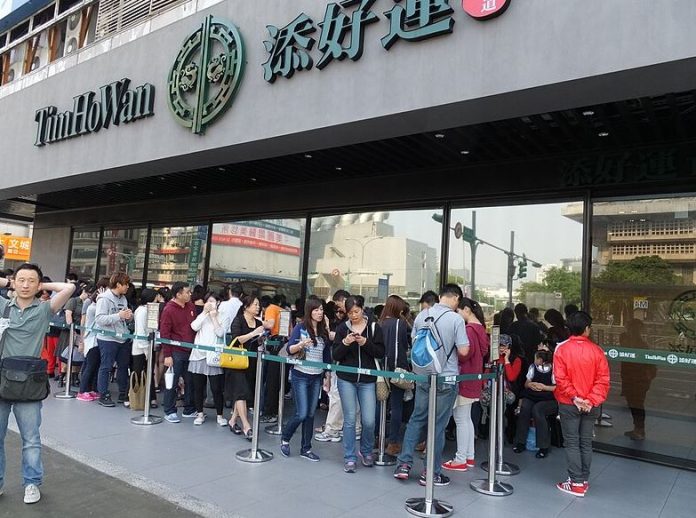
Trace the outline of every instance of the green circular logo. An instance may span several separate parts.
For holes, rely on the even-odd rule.
[[[206,17],[202,25],[185,40],[170,71],[168,79],[168,105],[176,120],[196,134],[203,134],[206,127],[222,114],[231,104],[243,76],[245,60],[243,41],[237,28],[230,22],[210,15]]]

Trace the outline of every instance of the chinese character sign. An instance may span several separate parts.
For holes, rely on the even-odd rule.
[[[31,238],[11,236],[0,236],[0,243],[4,248],[4,257],[6,260],[25,261],[29,261],[31,249]]]
[[[313,64],[313,60],[309,52],[315,43],[315,39],[310,36],[316,29],[311,18],[303,13],[281,30],[272,25],[267,26],[271,40],[264,41],[265,47],[269,54],[268,60],[263,64],[265,80],[272,83],[279,76],[290,78],[297,71],[310,69]]]
[[[382,46],[388,50],[400,39],[408,41],[419,41],[439,35],[451,33],[455,22],[452,17],[453,9],[449,4],[449,0],[394,0],[400,3],[385,13],[390,21],[390,33],[382,39]]]
[[[472,17],[479,20],[486,20],[497,16],[503,13],[509,5],[511,0],[462,0],[462,4],[464,11]]]
[[[324,19],[320,24],[321,32],[318,48],[323,54],[317,64],[317,68],[322,69],[334,59],[342,60],[347,57],[352,60],[356,61],[362,56],[364,44],[365,25],[378,21],[378,16],[369,10],[376,0],[345,0],[339,3],[330,3],[327,7]],[[351,16],[347,16],[340,8],[357,5]],[[345,45],[344,41],[350,33],[349,45]]]

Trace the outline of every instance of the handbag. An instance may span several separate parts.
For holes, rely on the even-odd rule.
[[[220,356],[220,367],[237,370],[246,370],[249,366],[249,358],[246,354],[246,349],[241,346],[235,346],[238,340],[237,338],[234,338],[230,344],[221,351]],[[246,355],[234,354],[231,352],[242,353],[242,352]]]
[[[385,401],[389,398],[390,392],[390,386],[385,377],[381,376],[377,376],[376,385],[376,397],[377,401],[381,402]],[[375,358],[375,362],[378,370],[382,370],[379,361]]]
[[[84,362],[85,358],[84,354],[80,352],[78,347],[75,345],[73,345],[72,358],[72,366],[79,366]],[[69,346],[66,346],[61,353],[60,358],[61,362],[68,364],[68,350]]]
[[[479,400],[481,406],[487,407],[490,405],[491,397],[491,386],[488,382],[485,387],[482,389]],[[510,405],[514,403],[516,399],[515,395],[508,387],[506,381],[505,385],[504,394],[505,404]]]
[[[24,356],[9,357],[2,359],[6,335],[5,331],[9,325],[10,307],[9,302],[5,308],[0,326],[3,332],[0,341],[0,399],[8,401],[21,402],[29,402],[42,401],[48,397],[50,389],[47,370],[48,366],[47,361],[39,358]]]
[[[128,396],[131,410],[138,411],[143,411],[145,408],[146,383],[147,383],[145,370],[140,374],[140,377],[136,371],[131,373]]]
[[[223,349],[222,345],[221,347],[216,347],[216,351],[206,351],[206,362],[208,366],[213,367],[221,367],[220,362]]]
[[[390,383],[403,390],[413,390],[414,386],[414,382],[413,381],[401,378],[390,378]],[[399,343],[398,339],[399,325],[399,319],[397,319],[396,328],[396,336],[395,359],[395,367],[394,372],[397,373],[409,373],[406,369],[401,368],[397,366],[398,365]]]

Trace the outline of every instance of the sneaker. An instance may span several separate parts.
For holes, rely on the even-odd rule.
[[[118,396],[117,400],[117,404],[123,404],[127,402],[128,401],[127,396],[126,394],[120,393]]]
[[[346,461],[344,464],[344,472],[347,473],[355,473],[356,471],[356,462],[354,461]]]
[[[98,401],[99,405],[103,406],[104,407],[115,407],[115,404],[109,395],[108,395],[104,397],[100,397]]]
[[[40,500],[41,496],[39,488],[35,484],[30,484],[25,487],[24,502],[26,504],[32,504],[36,503]]]
[[[448,486],[450,483],[450,478],[442,474],[435,474],[433,482],[435,486]],[[422,486],[426,486],[426,472],[424,471],[421,475],[419,479],[419,484]]]
[[[407,480],[409,477],[411,469],[411,466],[405,463],[402,463],[397,466],[393,474],[394,478],[401,480]]]
[[[518,443],[513,448],[513,452],[517,453],[521,453],[525,451],[526,450],[526,446],[524,444]]]
[[[470,458],[472,459],[467,459],[467,465],[469,469],[475,468],[476,466],[476,462],[474,458]]]
[[[3,488],[0,487],[0,496],[2,496],[4,492]]]
[[[89,402],[94,401],[95,398],[89,393],[78,393],[76,397],[77,400],[85,402]]]
[[[586,493],[589,489],[590,485],[589,486],[589,481],[584,481],[583,483],[585,490]]]
[[[202,425],[205,421],[206,419],[206,415],[203,413],[199,413],[194,420],[193,424],[197,426],[198,426]]]
[[[281,453],[284,457],[289,457],[290,455],[290,446],[289,442],[281,441],[280,449]]]
[[[446,462],[442,463],[442,468],[447,470],[461,472],[466,472],[469,468],[469,464],[466,462],[458,462],[455,458]]]
[[[371,454],[364,455],[361,453],[359,453],[359,457],[363,466],[366,467],[374,467],[374,462],[373,455]]]
[[[299,456],[313,462],[319,462],[320,458],[310,450],[309,451],[303,452]]]
[[[587,490],[585,487],[585,483],[574,483],[569,479],[563,482],[559,482],[556,486],[559,490],[565,493],[570,494],[574,496],[580,497],[584,497]]]
[[[225,427],[228,425],[228,421],[222,416],[217,416],[216,422],[217,420],[217,425],[221,427]]]
[[[338,434],[334,434],[324,431],[314,435],[315,440],[322,442],[340,442],[341,438]]]
[[[171,423],[180,423],[181,421],[177,413],[170,413],[172,414],[168,414],[165,416],[165,420]]]
[[[95,400],[100,398],[100,394],[98,392],[92,391],[87,393],[92,396]]]
[[[401,451],[401,444],[399,443],[389,443],[389,444],[385,450],[385,454],[396,457]]]
[[[539,459],[546,458],[548,455],[549,449],[547,448],[540,448],[538,452],[535,455],[536,458],[541,458]]]
[[[277,416],[273,415],[263,415],[262,417],[261,415],[259,422],[262,424],[273,424],[277,423]]]
[[[182,417],[187,418],[195,418],[199,415],[198,414],[194,409],[193,411],[189,412],[188,413],[184,411],[182,414]]]

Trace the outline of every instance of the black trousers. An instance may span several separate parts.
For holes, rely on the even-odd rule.
[[[198,413],[202,413],[204,408],[204,402],[206,394],[206,388],[208,380],[210,380],[210,385],[216,411],[218,416],[223,414],[224,400],[223,392],[224,390],[224,374],[211,376],[207,376],[203,374],[192,374],[193,382],[193,396],[195,409]]]
[[[280,364],[273,361],[268,361],[266,364],[267,370],[266,375],[265,394],[263,415],[277,415],[279,402],[280,376]]]

